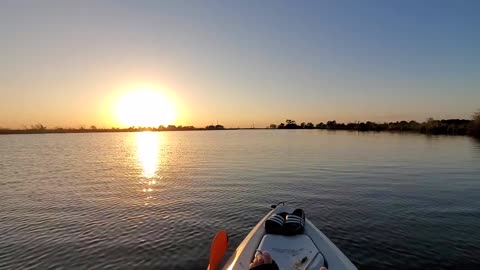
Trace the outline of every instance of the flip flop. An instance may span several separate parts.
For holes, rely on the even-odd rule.
[[[304,232],[305,220],[305,214],[303,210],[301,209],[296,209],[291,213],[286,216],[286,220],[284,224],[284,231],[285,235],[292,235],[301,234]]]
[[[284,226],[287,214],[288,213],[283,212],[281,213],[274,214],[265,221],[265,230],[267,234],[278,234],[280,235],[284,234]]]

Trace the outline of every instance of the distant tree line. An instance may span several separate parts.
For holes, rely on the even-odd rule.
[[[420,123],[413,121],[401,121],[386,123],[377,123],[369,121],[365,122],[343,123],[338,123],[334,120],[323,123],[323,122],[316,124],[309,122],[302,122],[299,124],[294,120],[288,119],[283,123],[277,124],[272,124],[267,128],[278,129],[315,129],[338,130],[367,131],[389,131],[412,132],[418,132],[428,134],[464,135],[469,135],[477,137],[480,137],[480,111],[474,115],[473,120],[458,119],[436,120],[432,118],[427,119],[427,121]]]
[[[223,130],[226,128],[222,125],[209,125],[204,128],[197,128],[193,126],[189,126],[177,125],[179,126],[171,125],[165,126],[161,125],[157,127],[132,126],[128,128],[119,128],[115,127],[109,128],[98,128],[94,125],[91,125],[89,129],[82,126],[78,128],[66,128],[60,127],[48,128],[42,124],[38,123],[29,127],[25,127],[24,129],[16,129],[0,128],[0,134],[30,134],[53,133],[82,133],[99,132],[97,133],[106,132],[127,132],[150,131],[180,131],[203,130]]]
[[[414,121],[401,121],[386,123],[377,123],[369,121],[365,122],[343,123],[338,123],[334,120],[323,123],[301,122],[299,125],[295,120],[287,119],[285,123],[273,124],[266,128],[279,129],[315,129],[338,130],[369,131],[389,131],[412,132],[418,132],[428,134],[468,135],[480,138],[480,111],[475,113],[472,120],[460,119],[437,120],[430,118],[421,123]],[[81,128],[67,128],[59,127],[49,128],[39,123],[23,129],[16,129],[0,128],[0,134],[25,134],[48,133],[75,133],[98,132],[125,132],[148,131],[178,131],[201,130],[222,130],[227,129],[222,125],[209,125],[203,128],[197,128],[193,126],[171,125],[166,126],[161,125],[157,127],[148,127],[134,126],[127,128],[99,128],[92,124],[89,128],[79,127]]]

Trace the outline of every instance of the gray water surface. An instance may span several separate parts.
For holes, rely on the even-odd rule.
[[[229,255],[269,208],[270,204],[284,200],[305,210],[308,218],[316,225],[361,269],[480,269],[480,143],[468,137],[427,136],[418,134],[332,132],[317,130],[237,130],[239,131],[130,133],[13,135],[0,136],[0,269],[206,269],[211,240],[218,230],[226,229],[231,237]]]

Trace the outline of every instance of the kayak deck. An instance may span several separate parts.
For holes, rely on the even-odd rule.
[[[306,218],[304,234],[289,236],[266,234],[264,227],[264,222],[272,215],[283,212],[291,212],[294,210],[284,205],[279,205],[265,216],[252,230],[240,244],[223,269],[234,270],[247,270],[257,250],[266,251],[270,252],[273,258],[281,270],[290,270],[294,269],[303,270],[317,270],[322,266],[327,266],[329,270],[353,270],[357,269],[343,253],[317,228]]]
[[[287,236],[266,234],[262,239],[258,248],[260,250],[269,252],[275,260],[278,265],[286,269],[291,269],[304,270],[310,265],[314,266],[316,265],[321,266],[325,263],[323,257],[311,239],[307,235],[301,234],[303,235]]]

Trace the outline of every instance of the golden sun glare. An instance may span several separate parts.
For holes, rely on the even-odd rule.
[[[165,125],[174,124],[175,118],[175,110],[173,104],[161,93],[157,91],[146,89],[141,89],[130,92],[122,96],[119,100],[116,107],[116,116],[121,125],[126,126],[158,127],[160,125]]]

